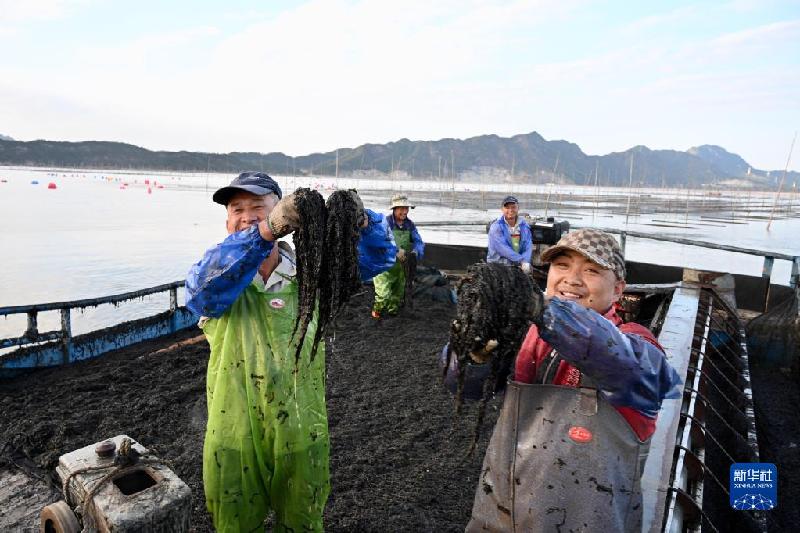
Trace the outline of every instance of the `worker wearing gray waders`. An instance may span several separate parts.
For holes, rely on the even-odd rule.
[[[307,331],[300,358],[296,361],[296,343],[292,336],[299,305],[294,256],[289,245],[273,246],[276,239],[298,229],[299,219],[292,195],[282,200],[280,186],[265,173],[243,173],[229,185],[215,192],[212,200],[227,207],[227,239],[207,251],[201,261],[193,266],[186,279],[187,307],[201,317],[200,325],[212,348],[207,373],[208,420],[203,453],[203,480],[207,506],[217,532],[235,532],[260,530],[270,510],[275,510],[274,531],[322,531],[322,513],[330,490],[329,467],[329,441],[325,397],[325,368],[324,343],[320,343],[315,359],[310,358],[317,321],[315,316]],[[390,235],[380,222],[380,214],[363,212],[359,264],[364,272],[377,273],[394,265],[395,249]]]
[[[390,205],[392,213],[386,216],[386,223],[392,231],[397,248],[397,263],[390,269],[374,278],[375,300],[372,311],[372,317],[378,319],[385,313],[392,315],[397,314],[399,308],[404,300],[406,281],[403,265],[410,254],[415,254],[418,261],[422,259],[424,252],[424,243],[412,220],[408,218],[408,212],[415,207],[403,193],[392,196]]]
[[[491,224],[488,237],[487,263],[495,262],[510,265],[517,265],[526,273],[531,272],[532,236],[530,227],[524,219],[519,216],[518,200],[513,196],[506,196],[502,203],[501,216]]]
[[[662,399],[680,397],[680,379],[650,331],[638,324],[621,322],[616,305],[625,287],[625,265],[623,255],[613,235],[588,228],[567,234],[542,256],[550,264],[545,295],[549,300],[531,327],[516,358],[514,376],[507,384],[502,411],[493,433],[480,474],[468,531],[533,531],[640,532],[642,517],[640,478]],[[478,363],[487,360],[485,355],[469,354]]]

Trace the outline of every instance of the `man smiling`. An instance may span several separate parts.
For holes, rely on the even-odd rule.
[[[574,301],[584,307],[605,315],[620,298],[625,288],[625,265],[621,250],[612,236],[601,231],[588,229],[574,232],[565,237],[555,246],[547,250],[543,255],[542,260],[551,264],[548,274],[546,296]]]
[[[507,196],[503,199],[501,214],[490,226],[486,261],[518,266],[526,273],[531,271],[532,235],[530,227],[524,219],[519,216],[519,206],[517,198],[513,196]]]
[[[542,261],[550,263],[545,296],[549,300],[529,330],[516,359],[514,377],[507,385],[503,408],[485,456],[468,531],[640,531],[642,516],[640,478],[662,400],[679,397],[679,379],[652,333],[640,324],[623,323],[615,307],[625,287],[625,265],[623,253],[612,235],[590,228],[569,233],[543,254]],[[470,354],[477,363],[484,360]]]
[[[316,319],[310,325],[298,358],[294,331],[299,303],[295,255],[287,243],[274,244],[276,240],[296,230],[301,223],[292,194],[284,199],[278,183],[262,172],[245,172],[213,194],[213,201],[226,207],[227,239],[207,250],[202,259],[192,267],[186,279],[187,307],[201,317],[200,325],[210,345],[206,392],[208,416],[203,452],[203,483],[207,506],[217,532],[263,531],[264,519],[274,510],[273,529],[277,531],[323,531],[322,515],[330,490],[328,425],[325,398],[325,345],[320,341],[315,359],[311,357]],[[351,191],[356,218],[362,218],[359,246],[359,268],[363,280],[392,267],[397,249],[379,214],[366,210],[355,192]]]

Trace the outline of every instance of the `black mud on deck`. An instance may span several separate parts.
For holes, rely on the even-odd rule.
[[[485,428],[474,457],[463,462],[475,421],[475,406],[471,403],[455,425],[452,399],[439,383],[438,354],[447,338],[454,308],[441,304],[417,301],[414,310],[403,316],[376,322],[369,318],[371,293],[355,297],[336,321],[334,342],[327,347],[328,405],[332,451],[331,459],[332,491],[325,513],[325,528],[330,531],[463,531],[469,516],[481,461],[499,406],[497,399],[489,403]],[[174,345],[197,336],[199,332],[193,329],[168,338],[150,341],[64,368],[44,370],[0,384],[0,444],[10,441],[24,449],[38,464],[53,466],[60,455],[111,436],[127,434],[156,451],[193,490],[193,531],[203,532],[212,530],[205,508],[202,487],[202,444],[205,425],[205,374],[209,348],[205,341]]]
[[[776,510],[764,513],[767,517],[768,530],[772,533],[779,531],[796,531],[800,522],[800,417],[797,412],[800,407],[800,378],[797,371],[792,372],[750,356],[751,379],[761,462],[775,463],[778,475],[778,506]]]
[[[332,444],[332,492],[325,512],[325,526],[328,531],[462,531],[468,519],[480,464],[499,402],[490,402],[486,425],[474,459],[462,462],[475,420],[474,404],[469,404],[459,426],[454,430],[451,397],[440,387],[436,357],[447,335],[454,308],[418,301],[412,314],[376,323],[368,317],[372,296],[357,296],[338,318],[334,344],[328,348],[328,406]],[[209,348],[204,340],[159,353],[154,352],[199,335],[195,329],[168,338],[150,341],[64,368],[43,370],[0,385],[0,446],[9,441],[22,446],[38,463],[54,465],[59,455],[117,434],[128,434],[157,451],[193,490],[193,529],[198,532],[212,531],[203,500],[201,467],[202,443],[205,421],[205,372]],[[800,429],[800,387],[795,376],[751,359],[752,380],[762,461],[776,463],[779,476],[779,508],[769,514],[769,532],[794,531],[800,520]]]

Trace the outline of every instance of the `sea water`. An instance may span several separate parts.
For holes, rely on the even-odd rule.
[[[0,167],[0,307],[108,296],[184,279],[191,265],[200,259],[206,249],[225,238],[225,209],[211,201],[212,192],[231,181],[233,174],[98,171],[75,171]],[[696,215],[676,209],[674,213],[627,216],[612,214],[585,201],[585,194],[617,196],[626,192],[621,189],[596,189],[574,186],[447,182],[421,180],[277,177],[286,192],[303,185],[317,188],[324,194],[336,188],[358,188],[368,208],[387,214],[392,191],[405,191],[418,206],[409,215],[415,221],[485,222],[499,216],[499,206],[486,205],[482,193],[513,193],[539,199],[529,206],[522,201],[521,210],[536,216],[550,215],[576,226],[604,227],[663,234],[800,256],[800,218],[777,218],[767,232],[767,221],[704,222]],[[627,238],[626,256],[629,260],[756,275],[760,275],[763,258],[637,238]],[[164,294],[117,307],[106,305],[72,313],[73,335],[168,309],[168,296]],[[487,245],[484,225],[419,229],[426,242]],[[27,322],[24,314],[0,320],[0,338],[21,335]],[[39,313],[39,331],[59,329],[58,312]],[[772,282],[789,284],[790,263],[776,260]],[[679,200],[685,191],[639,191],[635,192]],[[473,208],[455,207],[465,204],[451,200],[473,196]],[[568,208],[563,207],[571,192],[583,200]],[[542,199],[554,197],[557,190],[562,207],[556,208]],[[763,202],[770,202],[775,193],[761,193]],[[664,220],[674,220],[675,224],[663,224]]]

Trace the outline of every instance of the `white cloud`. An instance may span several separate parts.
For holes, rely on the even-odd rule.
[[[800,36],[800,19],[782,21],[768,24],[740,31],[725,34],[711,41],[711,45],[721,48],[727,48],[747,46],[754,46],[773,45],[780,42],[788,42],[796,47]]]
[[[657,30],[666,25],[673,25],[676,23],[685,21],[689,19],[696,18],[701,12],[697,5],[690,5],[680,7],[670,11],[647,16],[641,18],[628,25],[627,30],[634,32]]]
[[[799,22],[792,20],[692,41],[660,41],[656,29],[665,22],[677,25],[699,14],[692,6],[642,19],[623,38],[561,54],[561,42],[535,41],[537,34],[552,32],[573,39],[571,22],[584,6],[579,2],[537,1],[403,2],[354,2],[314,0],[274,16],[253,16],[236,32],[209,26],[180,27],[95,49],[81,48],[68,54],[71,60],[42,73],[34,63],[0,67],[0,115],[13,128],[3,132],[17,138],[100,139],[125,141],[159,150],[282,151],[295,155],[400,138],[431,139],[493,133],[505,135],[537,130],[549,138],[559,137],[577,142],[589,153],[615,152],[634,144],[671,147],[720,141],[712,135],[715,131],[738,131],[741,137],[752,134],[735,125],[754,118],[753,112],[797,118],[797,107],[789,100],[800,83],[795,70],[767,64],[748,66],[740,61],[746,51],[757,56],[780,39],[793,39]]]
[[[0,0],[0,24],[16,23],[41,20],[56,19],[61,17],[68,13],[72,8],[88,4],[93,0]]]
[[[122,70],[130,73],[132,68],[146,66],[149,61],[168,59],[176,48],[196,44],[201,41],[210,39],[219,35],[219,30],[212,26],[201,26],[203,27],[182,28],[167,33],[147,34],[128,42],[102,47],[83,48],[77,51],[77,60],[81,65],[107,67],[116,66]],[[137,71],[136,75],[144,74]]]
[[[137,130],[136,142],[167,149],[280,150],[298,153],[402,135],[425,135],[433,116],[442,115],[442,124],[432,129],[447,132],[446,112],[459,113],[452,102],[460,99],[504,46],[503,36],[564,16],[572,5],[552,1],[503,3],[475,2],[466,7],[460,2],[430,4],[418,1],[405,2],[402,9],[379,2],[346,3],[314,1],[267,21],[260,21],[218,42],[219,34],[188,29],[166,37],[151,36],[100,51],[82,51],[80,61],[93,69],[65,75],[59,89],[93,104],[96,109],[113,110],[116,129]],[[170,42],[188,42],[189,37],[211,42],[208,59],[188,68],[178,52],[170,50]],[[164,63],[173,66],[168,72],[153,66]],[[482,97],[473,93],[469,101]]]

